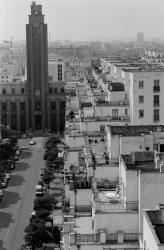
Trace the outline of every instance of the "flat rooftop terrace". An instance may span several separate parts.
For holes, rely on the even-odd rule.
[[[108,127],[111,132],[112,135],[116,135],[129,136],[141,136],[143,134],[148,134],[152,131],[153,132],[164,132],[164,125],[151,125],[139,126],[141,125],[135,126],[128,126],[130,125],[124,126],[113,126],[109,125]]]

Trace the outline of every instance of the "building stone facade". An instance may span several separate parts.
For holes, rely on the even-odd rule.
[[[65,119],[65,83],[63,75],[64,68],[62,63],[60,63],[60,67],[57,66],[57,71],[56,73],[60,79],[56,81],[56,79],[49,79],[52,81],[48,81],[48,57],[47,26],[44,22],[44,16],[42,13],[42,6],[32,2],[31,9],[31,13],[29,16],[29,24],[26,25],[26,36],[27,58],[27,80],[25,81],[10,79],[7,82],[1,81],[0,86],[0,98],[1,120],[1,124],[6,126],[7,125],[12,129],[24,132],[29,129],[36,133],[42,133],[48,130],[57,133],[62,133],[64,129]],[[54,61],[54,68],[56,65]]]

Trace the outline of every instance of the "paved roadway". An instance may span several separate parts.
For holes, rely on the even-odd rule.
[[[11,175],[11,179],[7,188],[4,196],[0,204],[0,250],[18,250],[23,242],[24,232],[24,228],[28,223],[31,212],[33,208],[33,201],[35,197],[35,187],[39,179],[40,175],[40,171],[44,166],[43,156],[44,150],[42,150],[42,146],[45,140],[46,139],[39,137],[41,138],[36,138],[37,144],[33,146],[29,146],[29,139],[20,140],[20,145],[24,145],[28,149],[24,149],[21,155],[20,159],[17,163],[16,169],[12,171]]]

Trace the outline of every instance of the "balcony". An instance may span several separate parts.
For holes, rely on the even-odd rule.
[[[108,202],[104,202],[98,201],[95,200],[95,211],[99,213],[109,213],[114,211],[121,212],[138,212],[138,202],[121,202],[123,201],[116,199],[118,200],[113,200],[112,202],[112,200]]]
[[[160,90],[160,86],[154,86],[153,89],[154,92],[159,92]]]
[[[160,106],[160,102],[154,102],[154,107],[159,107]]]
[[[106,231],[102,230],[101,230],[97,233],[87,234],[83,234],[71,233],[70,236],[70,243],[71,245],[78,244],[91,244],[89,243],[96,244],[103,243],[105,247],[105,244],[123,244],[131,244],[132,248],[128,248],[128,250],[134,250],[132,249],[139,250],[139,248],[132,247],[134,246],[138,247],[139,235],[141,234],[137,233],[125,233],[121,231],[122,232],[112,233],[106,233]],[[101,234],[102,234],[106,237],[103,237],[103,242],[100,241],[102,241]],[[123,249],[127,249],[125,248],[120,248]],[[108,248],[104,248],[104,249],[108,249]],[[117,249],[119,249],[118,247]]]
[[[110,101],[109,104],[111,106],[129,106],[129,101],[125,100],[121,101]]]

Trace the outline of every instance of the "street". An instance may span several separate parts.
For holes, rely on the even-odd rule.
[[[15,168],[11,173],[11,179],[7,188],[4,196],[0,204],[0,249],[13,250],[18,250],[23,243],[24,231],[25,228],[28,224],[29,218],[33,209],[33,203],[35,196],[35,187],[37,183],[40,178],[40,170],[44,167],[45,163],[43,160],[43,155],[44,151],[40,145],[43,145],[45,140],[45,139],[40,137],[35,139],[37,144],[31,147],[29,144],[30,139],[20,140],[20,145],[26,145],[21,154],[20,159],[17,163]]]

